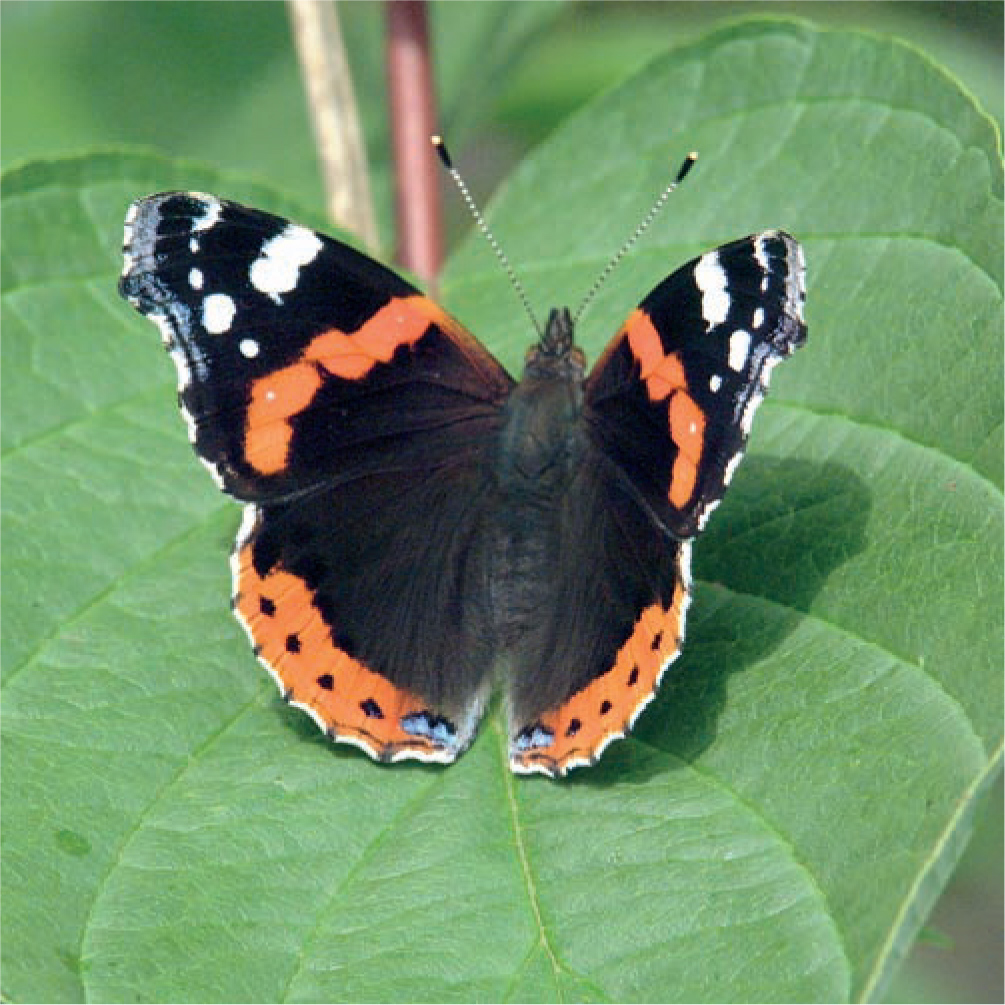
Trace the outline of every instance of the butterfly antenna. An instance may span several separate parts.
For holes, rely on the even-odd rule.
[[[627,253],[647,229],[662,209],[669,197],[689,173],[697,158],[697,153],[692,151],[687,156],[682,163],[674,179],[663,191],[633,233],[607,264],[595,281],[573,315],[573,325],[577,324],[581,316],[593,300],[606,280]]]
[[[454,165],[442,137],[434,135],[431,140],[444,167],[452,178],[469,210],[501,265],[539,337],[543,335],[542,329],[534,314],[525,291],[508,259],[489,228],[462,177]]]

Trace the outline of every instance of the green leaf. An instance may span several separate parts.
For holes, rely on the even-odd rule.
[[[122,154],[34,164],[5,177],[3,277],[5,598],[3,712],[4,996],[13,1001],[833,1001],[877,998],[963,849],[976,802],[1001,765],[1002,505],[1001,162],[995,129],[951,79],[912,49],[879,39],[783,22],[752,22],[673,51],[583,111],[521,166],[491,208],[499,233],[538,305],[578,301],[689,148],[702,153],[694,173],[607,284],[582,325],[581,340],[594,356],[645,291],[694,252],[762,227],[785,226],[805,243],[809,267],[809,345],[779,371],[730,494],[695,550],[696,591],[684,654],[633,735],[564,783],[510,776],[500,714],[491,712],[473,748],[452,768],[376,766],[355,750],[329,745],[306,717],[284,706],[227,611],[227,551],[239,518],[192,458],[174,403],[174,376],[154,330],[116,296],[122,215],[134,196],[173,187],[200,187],[316,223],[274,192],[186,163]],[[450,263],[443,300],[511,365],[529,340],[525,320],[487,250],[473,237]]]

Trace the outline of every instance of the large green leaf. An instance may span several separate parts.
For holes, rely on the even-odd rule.
[[[4,319],[4,994],[14,1001],[152,1000],[497,1001],[833,1001],[877,996],[962,851],[974,805],[1001,760],[1001,164],[994,128],[952,81],[913,50],[874,38],[763,21],[728,29],[668,55],[581,113],[522,165],[493,206],[499,233],[541,307],[579,298],[688,148],[700,149],[700,165],[584,318],[581,339],[594,355],[645,290],[691,253],[763,226],[785,226],[807,245],[810,343],[780,370],[733,488],[695,552],[696,592],[684,654],[632,737],[562,784],[508,774],[502,722],[492,711],[471,751],[453,768],[378,767],[354,750],[330,746],[305,717],[284,707],[227,612],[227,550],[238,519],[191,456],[174,404],[173,372],[153,330],[116,297],[122,213],[133,196],[174,186],[202,187],[288,214],[297,211],[277,195],[184,163],[117,155],[31,165],[5,178]],[[443,299],[513,366],[529,329],[487,251],[473,240],[452,260]]]

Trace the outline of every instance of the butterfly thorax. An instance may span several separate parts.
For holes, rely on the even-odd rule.
[[[504,410],[495,469],[498,486],[510,505],[553,503],[555,494],[563,490],[577,454],[578,420],[582,406],[585,359],[573,342],[572,325],[568,309],[552,310],[540,342],[529,350],[522,379],[512,392]]]

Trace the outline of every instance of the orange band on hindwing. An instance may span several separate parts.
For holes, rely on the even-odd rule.
[[[379,760],[391,760],[404,749],[426,759],[446,759],[439,748],[426,737],[406,732],[401,721],[410,714],[420,715],[428,710],[421,699],[399,688],[351,656],[337,643],[337,633],[323,620],[313,601],[313,594],[302,579],[278,568],[260,576],[253,564],[251,544],[242,546],[237,557],[235,610],[253,640],[260,660],[269,668],[287,699],[308,711],[333,739],[355,743]]]
[[[539,717],[539,723],[554,739],[546,746],[512,754],[512,762],[524,771],[544,770],[549,774],[563,774],[572,767],[592,763],[612,740],[622,737],[628,732],[635,718],[653,696],[663,672],[680,651],[684,607],[687,596],[687,589],[678,582],[671,605],[666,608],[657,602],[642,610],[630,636],[619,650],[612,668],[575,694],[559,708]]]

